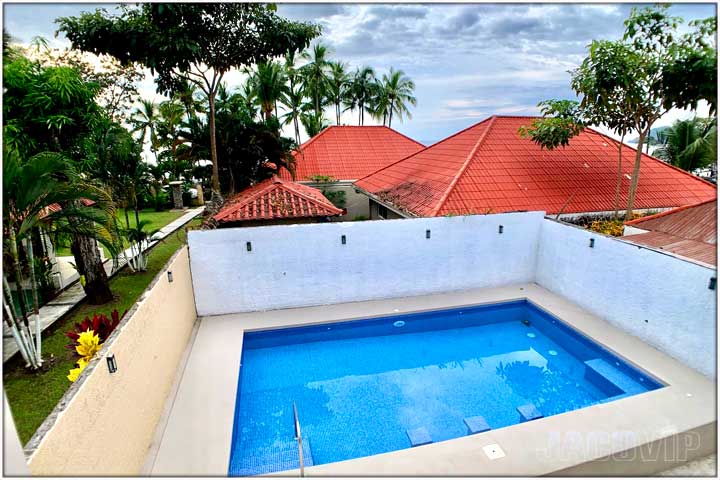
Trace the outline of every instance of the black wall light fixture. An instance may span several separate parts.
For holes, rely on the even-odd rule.
[[[709,283],[708,288],[711,290],[715,290],[717,281],[716,277],[711,277]]]
[[[426,230],[426,239],[430,239],[431,237],[431,230],[427,229],[429,230]]]
[[[590,248],[594,248],[595,243],[595,239],[593,238],[592,237],[589,241],[589,246]]]
[[[341,235],[341,244],[344,245],[346,244],[346,235]]]
[[[167,274],[168,282],[171,283],[173,282],[173,275],[172,271],[168,271]]]
[[[499,225],[498,232],[499,234],[503,234],[504,227],[502,226],[504,225]]]
[[[114,354],[111,353],[106,356],[107,366],[108,364],[108,369],[110,373],[115,373],[117,370],[117,363]]]
[[[246,241],[246,248],[248,252],[252,251],[252,243],[248,241],[247,243]]]

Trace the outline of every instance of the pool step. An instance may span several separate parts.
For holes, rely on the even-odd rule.
[[[609,396],[613,397],[625,394],[631,395],[646,391],[646,388],[604,360],[599,358],[584,361],[586,367],[585,372],[585,378],[592,383]]]
[[[412,447],[424,445],[432,443],[432,439],[429,433],[426,428],[422,427],[406,431],[408,437],[410,441]]]
[[[271,447],[265,447],[256,449],[252,455],[246,455],[238,462],[234,462],[230,465],[229,476],[248,476],[278,472],[300,468],[299,461],[298,446],[296,440],[291,440],[286,442],[282,442],[278,445]],[[303,454],[305,467],[313,466],[312,453],[310,443],[307,438],[303,438]]]
[[[467,427],[468,431],[468,435],[480,433],[487,431],[491,429],[484,417],[480,416],[475,416],[473,417],[465,418],[464,422]]]
[[[542,414],[537,408],[534,404],[530,403],[517,407],[516,409],[519,413],[523,422],[525,422],[541,418],[543,418]]]

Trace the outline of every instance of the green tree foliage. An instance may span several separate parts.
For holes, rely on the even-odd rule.
[[[703,119],[695,117],[687,120],[678,120],[669,128],[663,130],[659,135],[660,146],[654,151],[655,156],[673,165],[690,172],[709,166],[717,162],[717,123],[715,118]]]
[[[391,67],[389,73],[383,75],[382,80],[378,85],[375,104],[376,106],[376,115],[382,117],[384,125],[392,126],[393,115],[397,116],[398,120],[402,121],[404,117],[411,118],[411,113],[408,105],[416,106],[417,101],[413,93],[415,88],[415,84],[410,78],[406,76],[402,70],[395,70]]]
[[[277,16],[271,6],[261,4],[237,3],[207,3],[203,4],[183,3],[150,3],[134,7],[124,7],[121,15],[113,15],[100,10],[75,17],[58,18],[60,29],[72,43],[73,47],[98,54],[109,54],[119,59],[123,64],[138,63],[149,68],[155,73],[158,90],[164,93],[175,94],[188,83],[196,85],[206,97],[209,129],[210,155],[213,165],[212,188],[219,195],[218,157],[216,141],[215,97],[225,74],[231,70],[267,61],[272,58],[305,48],[313,38],[319,34],[319,28],[310,24],[290,21]]]
[[[370,67],[365,66],[357,69],[353,76],[349,87],[347,105],[351,109],[358,108],[358,125],[364,125],[364,115],[366,111],[372,113],[373,100],[378,96],[378,85],[374,70]]]
[[[301,57],[308,62],[300,68],[304,90],[309,99],[316,116],[320,115],[326,102],[326,98],[329,87],[329,75],[330,63],[328,59],[328,50],[326,46],[319,42],[314,44],[311,50],[302,52]]]
[[[251,74],[249,81],[254,91],[254,97],[266,121],[269,121],[273,116],[278,114],[277,107],[279,102],[283,102],[285,98],[286,82],[286,76],[282,65],[273,61],[259,63]]]
[[[322,111],[321,111],[319,115],[312,111],[306,111],[300,115],[300,120],[307,133],[311,138],[315,136],[325,129],[329,127],[329,124]]]
[[[79,71],[69,66],[44,67],[38,62],[19,54],[4,64],[5,93],[3,106],[4,122],[3,128],[5,152],[15,155],[22,161],[42,153],[56,153],[73,161],[73,167],[81,171],[87,160],[86,141],[102,117],[103,111],[94,101],[99,88],[98,83],[85,81]],[[90,302],[95,303],[104,303],[112,299],[107,277],[95,244],[95,237],[82,233],[90,231],[87,221],[78,217],[69,218],[75,230],[71,249],[79,272],[86,280],[83,286]],[[72,208],[71,204],[64,204],[63,208]]]

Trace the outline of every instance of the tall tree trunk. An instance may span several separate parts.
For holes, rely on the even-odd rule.
[[[208,118],[210,134],[210,140],[212,167],[212,197],[214,201],[219,196],[220,192],[219,178],[218,161],[216,138],[215,111],[215,91],[211,90],[208,95],[209,107],[209,113]]]
[[[622,180],[622,151],[624,140],[625,133],[622,134],[620,143],[618,147],[618,168],[617,173],[615,194],[614,205],[614,219],[618,219],[619,206],[619,202]]]
[[[297,111],[293,117],[293,120],[295,132],[296,142],[299,147],[300,143],[300,132]]]
[[[391,127],[393,111],[393,107],[392,102],[389,107],[388,118],[388,127]]]
[[[99,251],[95,240],[90,237],[83,235],[75,235],[71,246],[71,250],[75,259],[79,274],[85,276],[85,281],[83,287],[89,303],[95,305],[107,303],[113,299],[113,296],[109,286],[108,278],[103,266]]]
[[[640,132],[638,142],[638,147],[636,150],[636,157],[628,197],[628,202],[625,217],[625,221],[628,221],[632,219],[633,212],[636,192],[639,181],[642,153],[642,145],[650,129],[649,126],[646,131]]]

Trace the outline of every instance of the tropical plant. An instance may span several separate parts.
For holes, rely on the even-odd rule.
[[[157,163],[158,156],[159,141],[157,135],[157,125],[160,119],[157,106],[152,100],[142,99],[140,105],[133,112],[130,117],[130,122],[134,128],[134,132],[140,133],[140,140],[143,144],[148,139],[151,151]]]
[[[346,101],[347,109],[358,108],[358,125],[364,125],[364,116],[365,112],[370,110],[374,98],[376,98],[378,91],[378,86],[373,69],[367,66],[362,68],[358,68],[352,77]]]
[[[138,220],[135,225],[127,228],[122,231],[124,237],[130,245],[129,249],[130,253],[127,263],[133,272],[146,271],[149,257],[149,251],[147,251],[150,242],[155,234],[159,232],[159,228],[151,231],[146,231],[146,228],[151,222],[147,220]]]
[[[327,57],[329,52],[326,46],[319,42],[314,44],[311,50],[302,52],[301,57],[308,62],[299,69],[303,80],[303,88],[309,98],[316,117],[320,116],[325,103],[328,89],[330,63]]]
[[[260,108],[265,120],[270,121],[274,111],[276,117],[278,114],[278,103],[284,101],[285,83],[286,79],[284,71],[281,65],[273,61],[259,63],[251,73],[250,82],[253,88],[255,95],[255,99]]]
[[[3,97],[4,129],[4,151],[14,154],[23,162],[35,155],[45,152],[53,152],[71,160],[74,168],[82,171],[87,158],[86,141],[96,123],[103,113],[94,100],[98,90],[98,84],[84,81],[80,73],[72,67],[45,67],[19,54],[3,66],[5,91]],[[89,302],[97,304],[109,301],[112,297],[107,277],[97,247],[95,235],[85,235],[78,232],[92,232],[94,227],[79,217],[68,217],[69,223],[75,223],[71,249],[80,275],[86,280],[83,286]],[[112,234],[112,228],[105,233]],[[62,204],[65,209],[71,206]]]
[[[669,127],[658,134],[660,145],[654,152],[655,156],[673,165],[690,172],[717,162],[717,129],[716,118],[704,119],[695,117],[687,120],[679,120]]]
[[[102,347],[102,344],[98,335],[92,330],[88,330],[79,334],[75,348],[76,353],[81,357],[77,362],[78,367],[74,369],[71,369],[67,377],[71,382],[75,382],[79,376],[93,358]]]
[[[207,3],[203,4],[181,3],[146,3],[136,7],[123,6],[120,15],[101,10],[58,19],[60,29],[77,49],[113,55],[124,63],[136,62],[154,70],[159,91],[172,94],[182,88],[183,82],[194,84],[203,92],[208,106],[207,112],[210,141],[210,156],[213,164],[212,187],[214,199],[219,202],[220,186],[216,137],[215,98],[219,87],[226,73],[233,69],[259,63],[280,55],[305,48],[313,38],[319,34],[319,28],[310,24],[289,21],[275,15],[275,5],[244,3]]]
[[[336,125],[340,125],[343,101],[347,96],[347,92],[350,78],[346,71],[346,67],[345,63],[332,61],[329,64],[328,93],[328,98],[335,108],[336,121]]]
[[[411,118],[409,105],[415,106],[418,102],[413,94],[415,88],[415,84],[410,78],[406,76],[402,70],[396,70],[390,68],[389,74],[384,74],[376,95],[376,115],[381,116],[385,126],[387,118],[387,126],[392,127],[393,115],[396,115],[401,122],[404,117]]]
[[[86,207],[78,200],[109,200],[100,189],[84,183],[75,175],[66,159],[55,153],[41,153],[22,163],[16,153],[6,151],[3,166],[3,228],[5,235],[5,250],[11,253],[12,263],[11,275],[18,292],[19,316],[14,308],[9,283],[3,275],[5,320],[27,365],[35,369],[42,365],[40,323],[38,296],[38,286],[34,267],[35,257],[31,235],[34,230],[42,226],[48,230],[56,230],[97,239],[99,232],[90,225],[107,223],[105,211],[95,208]],[[28,305],[23,291],[24,281],[20,253],[24,250],[29,267],[33,306]],[[34,318],[35,332],[30,329],[30,318]],[[50,208],[60,206],[64,208]]]
[[[321,111],[319,115],[312,111],[306,111],[300,115],[300,120],[308,136],[312,138],[318,134],[324,129],[329,127],[329,124],[322,111]]]
[[[66,345],[66,348],[76,352],[76,347],[80,345],[79,340],[80,335],[88,330],[94,332],[99,338],[100,343],[104,343],[119,324],[121,319],[127,312],[126,310],[121,316],[117,309],[113,309],[109,318],[104,314],[94,314],[92,318],[86,316],[83,321],[74,325],[74,329],[64,334],[72,341]]]

